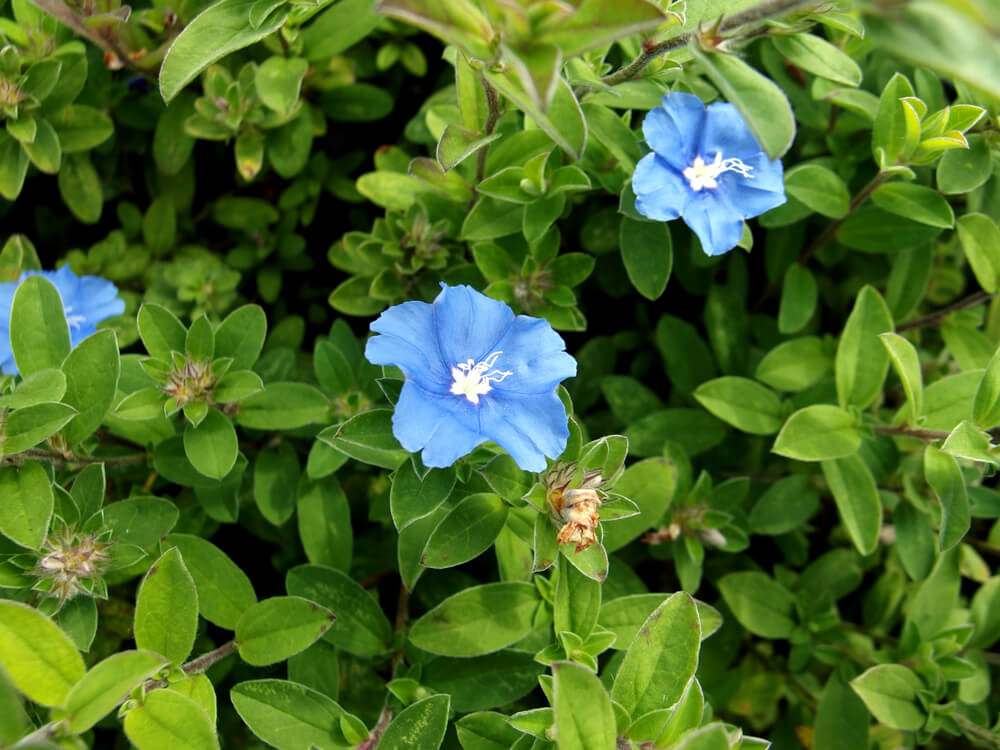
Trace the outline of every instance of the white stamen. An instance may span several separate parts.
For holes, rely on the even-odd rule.
[[[66,315],[67,323],[70,328],[78,329],[85,321],[85,316],[79,315],[71,315],[72,310],[72,306],[64,306],[64,312]]]
[[[451,386],[450,393],[457,395],[463,395],[473,404],[479,404],[479,396],[488,393],[492,388],[491,383],[501,382],[513,372],[492,369],[502,351],[496,351],[477,363],[471,357],[464,363],[460,363],[454,366],[451,371],[454,380]]]
[[[716,188],[718,176],[727,171],[732,171],[747,179],[753,179],[751,172],[753,168],[738,158],[732,158],[723,160],[721,152],[717,152],[714,161],[707,164],[700,155],[696,157],[692,165],[684,170],[683,174],[688,180],[693,191],[700,191],[705,188]]]

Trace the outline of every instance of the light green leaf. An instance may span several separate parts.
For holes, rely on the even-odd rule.
[[[850,196],[847,186],[841,177],[831,170],[816,164],[803,164],[792,168],[785,173],[784,179],[786,191],[789,195],[818,213],[835,219],[845,217],[849,210]],[[791,268],[802,268],[797,265]]]
[[[823,461],[822,466],[823,474],[836,503],[839,514],[855,546],[862,555],[867,555],[873,552],[877,546],[882,522],[882,511],[880,499],[874,478],[864,461],[855,454],[841,459]]]
[[[279,750],[299,750],[312,747],[337,749],[350,747],[341,728],[341,719],[345,713],[339,705],[328,697],[306,686],[289,681],[276,679],[261,679],[237,683],[229,692],[234,707],[248,727],[263,741]]]
[[[215,479],[221,479],[230,473],[235,463],[239,449],[237,436],[231,420],[215,408],[209,408],[205,417],[197,427],[186,422],[183,438],[185,452],[195,469],[205,476]]]
[[[560,750],[615,750],[617,735],[615,716],[611,702],[605,689],[596,675],[584,666],[570,662],[553,663],[553,704],[556,729]]]
[[[163,655],[173,666],[182,663],[189,654],[193,646],[197,629],[198,611],[198,599],[195,584],[182,559],[180,552],[175,548],[171,548],[160,557],[148,571],[138,591],[135,610],[134,635],[137,647]]]
[[[773,434],[781,428],[783,417],[781,399],[769,389],[762,385],[746,378],[731,376],[725,376],[702,383],[693,394],[696,400],[707,410],[715,416],[745,432],[761,435]]]
[[[446,568],[461,564],[476,557],[490,547],[506,523],[509,508],[497,495],[490,493],[475,493],[464,498],[455,505],[439,523],[431,534],[421,558],[421,564],[430,568]]]
[[[176,547],[183,557],[184,563],[193,580],[197,593],[199,612],[205,619],[222,628],[234,630],[241,614],[257,601],[252,583],[242,569],[233,562],[226,553],[207,540],[190,534],[172,534],[164,539],[163,545],[167,548]]]
[[[331,626],[335,618],[329,610],[303,598],[288,596],[265,599],[249,607],[242,615],[236,625],[236,638],[241,658],[249,664],[256,666],[263,666],[281,661],[303,650],[323,635]]]
[[[26,605],[8,600],[0,600],[0,663],[16,688],[31,700],[44,706],[62,706],[70,689],[83,677],[85,670],[83,659],[69,638],[48,618]]]
[[[130,691],[169,663],[157,654],[147,651],[128,650],[114,654],[95,665],[73,686],[66,698],[65,708],[69,717],[68,727],[71,732],[81,733],[89,729],[102,718],[113,710]]]
[[[66,381],[66,391],[62,401],[76,410],[77,414],[63,430],[63,434],[70,445],[75,445],[93,434],[101,424],[114,403],[120,372],[120,359],[116,333],[112,330],[101,330],[81,342],[71,351],[62,364],[62,368]]]
[[[444,738],[450,709],[450,696],[443,694],[423,698],[413,703],[396,716],[386,729],[379,746],[401,750],[438,750]]]
[[[169,690],[154,690],[146,696],[141,706],[129,711],[124,720],[124,731],[129,740],[140,750],[177,750],[182,747],[202,750],[217,750],[219,744],[214,725],[205,711],[193,700],[177,692]]]
[[[923,414],[923,384],[919,356],[916,349],[910,341],[894,333],[884,333],[879,336],[889,352],[892,363],[903,385],[910,408],[910,419],[915,420]]]
[[[47,535],[54,505],[52,484],[42,465],[34,461],[27,461],[21,466],[10,466],[0,469],[0,497],[4,498],[0,505],[0,533],[21,546],[36,550],[40,548]]]
[[[761,637],[773,639],[789,638],[795,626],[794,614],[795,608],[795,597],[785,587],[765,574],[757,571],[749,571],[727,574],[718,580],[718,587],[726,603],[740,624],[752,633]]]
[[[964,537],[970,526],[970,515],[967,489],[961,471],[955,458],[933,445],[927,445],[924,454],[924,472],[926,480],[933,490],[941,506],[942,519],[939,535],[939,549],[943,551],[950,549]]]
[[[935,190],[926,186],[902,182],[890,182],[880,186],[872,195],[872,201],[878,206],[886,211],[926,225],[942,228],[951,228],[955,224],[954,212],[948,202]]]
[[[400,466],[409,455],[400,445],[393,435],[391,421],[392,411],[388,409],[375,409],[352,417],[340,425],[327,428],[317,435],[318,439],[359,461],[384,468],[394,469]]]
[[[19,373],[25,377],[43,369],[60,367],[70,350],[69,330],[61,298],[55,286],[46,278],[36,275],[25,279],[17,288],[14,294],[10,314],[10,344]]]
[[[885,664],[872,667],[849,683],[874,716],[881,722],[895,728],[908,731],[915,731],[924,725],[926,717],[917,700],[918,693],[926,689],[922,681],[913,671],[904,666],[896,664]]]
[[[967,213],[958,219],[956,227],[961,246],[967,260],[980,285],[986,292],[995,293],[1000,285],[1000,228],[991,217],[981,213]]]
[[[870,405],[880,394],[889,365],[889,354],[877,336],[893,330],[892,317],[881,295],[872,287],[866,285],[859,293],[840,338],[835,361],[835,373],[838,399],[841,406],[855,406],[862,410]]]
[[[862,78],[861,69],[855,61],[838,47],[813,34],[775,35],[773,42],[777,50],[792,63],[807,71],[824,78],[853,87],[860,85]]]

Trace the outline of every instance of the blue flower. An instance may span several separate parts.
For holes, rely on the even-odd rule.
[[[364,356],[373,364],[398,366],[406,377],[393,417],[393,435],[408,452],[421,451],[425,466],[447,467],[485,441],[494,441],[508,452],[522,469],[538,472],[546,468],[545,457],[556,458],[564,449],[569,435],[567,414],[555,390],[561,381],[576,374],[576,362],[565,350],[565,343],[544,319],[514,314],[507,304],[487,297],[468,286],[448,286],[442,283],[442,291],[431,305],[413,300],[391,307],[370,325],[378,335],[368,340]]]
[[[8,374],[18,374],[10,344],[9,328],[12,304],[16,288],[29,276],[40,275],[46,278],[55,286],[61,297],[70,335],[71,346],[74,347],[84,339],[96,332],[96,325],[107,318],[124,312],[125,302],[117,296],[118,290],[114,284],[97,276],[87,276],[77,277],[67,264],[55,271],[24,271],[17,281],[0,283],[0,372]]]
[[[632,179],[636,209],[648,218],[665,222],[680,217],[698,236],[707,255],[718,255],[736,247],[742,236],[744,219],[759,215],[785,202],[782,162],[768,158],[735,107],[728,103],[714,103],[707,107],[694,95],[676,92],[664,95],[661,106],[650,111],[643,122],[643,134],[653,151],[640,159]]]

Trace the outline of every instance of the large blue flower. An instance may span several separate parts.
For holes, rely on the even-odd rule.
[[[96,332],[97,324],[109,317],[123,313],[125,308],[125,302],[117,296],[118,290],[114,284],[97,276],[76,276],[69,266],[64,266],[55,271],[24,271],[17,281],[0,283],[0,371],[7,374],[18,374],[10,344],[9,326],[14,293],[21,282],[30,276],[42,275],[55,286],[61,297],[70,335],[71,346],[75,347],[80,341]]]
[[[387,309],[370,327],[380,335],[368,340],[364,356],[373,364],[398,366],[407,377],[393,415],[393,433],[402,446],[410,452],[422,451],[422,461],[429,467],[447,467],[485,441],[494,441],[507,451],[522,469],[538,472],[546,469],[545,457],[556,458],[564,449],[569,435],[566,411],[555,390],[561,381],[576,374],[576,362],[565,350],[564,342],[545,320],[523,315],[515,316],[507,304],[490,298],[467,286],[442,286],[442,291],[432,304],[412,300]]]
[[[663,97],[661,106],[650,111],[643,122],[643,134],[653,151],[640,159],[632,179],[636,209],[648,218],[666,221],[681,217],[698,236],[707,255],[718,255],[736,247],[742,236],[744,219],[754,217],[785,202],[782,162],[768,158],[736,108],[730,103],[714,103],[706,107],[697,96],[676,91]]]

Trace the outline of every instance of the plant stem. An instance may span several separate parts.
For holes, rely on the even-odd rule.
[[[181,667],[185,674],[189,675],[203,672],[218,661],[233,653],[236,647],[236,640],[231,640],[223,645],[188,662]],[[57,721],[49,722],[17,741],[9,750],[15,750],[28,747],[57,736],[64,726],[66,720],[62,719]],[[149,680],[145,684],[146,691],[163,688],[169,684],[168,679]],[[121,705],[130,697],[126,695],[115,706]]]
[[[33,5],[59,21],[80,36],[89,39],[109,55],[113,55],[123,65],[145,75],[155,75],[136,64],[127,51],[122,49],[117,38],[113,33],[102,34],[98,29],[89,27],[82,17],[61,0],[27,0]]]
[[[108,456],[100,457],[71,455],[67,456],[57,452],[43,449],[30,449],[14,455],[50,460],[54,463],[62,464],[62,467],[74,465],[88,465],[98,463],[104,463],[108,465],[121,465],[145,463],[148,459],[148,455],[144,453],[131,454],[119,456]]]
[[[895,328],[897,332],[923,327],[938,326],[946,316],[952,312],[976,305],[991,300],[993,295],[985,291],[978,291],[944,308],[926,316],[901,324]]]
[[[829,223],[808,246],[797,262],[801,265],[806,265],[816,252],[832,238],[837,230],[872,194],[876,189],[892,176],[888,173],[880,171],[854,196],[849,205],[847,213],[843,216]],[[751,311],[756,311],[764,301],[768,299],[777,289],[783,281],[780,277],[770,282],[761,296],[753,306]]]
[[[651,61],[671,50],[685,46],[698,35],[698,30],[682,33],[662,42],[643,47],[642,52],[633,61],[616,71],[602,78],[602,82],[608,85],[613,85],[636,78]],[[815,4],[813,0],[767,0],[743,11],[723,18],[715,32],[727,32],[749,24],[760,22],[807,5]]]
[[[490,135],[494,130],[500,114],[499,96],[495,88],[486,80],[484,76],[480,75],[480,80],[484,90],[487,106],[487,116],[483,130],[484,135]],[[477,153],[477,160],[476,183],[478,184],[484,177],[489,144],[485,144]]]
[[[903,436],[915,438],[929,443],[938,440],[943,440],[948,438],[950,433],[946,431],[911,427],[904,425],[895,425],[897,426],[876,424],[871,426],[874,432],[882,434]]]
[[[1000,748],[1000,736],[992,732],[988,729],[979,725],[962,715],[954,712],[951,716],[967,735],[994,748]]]

